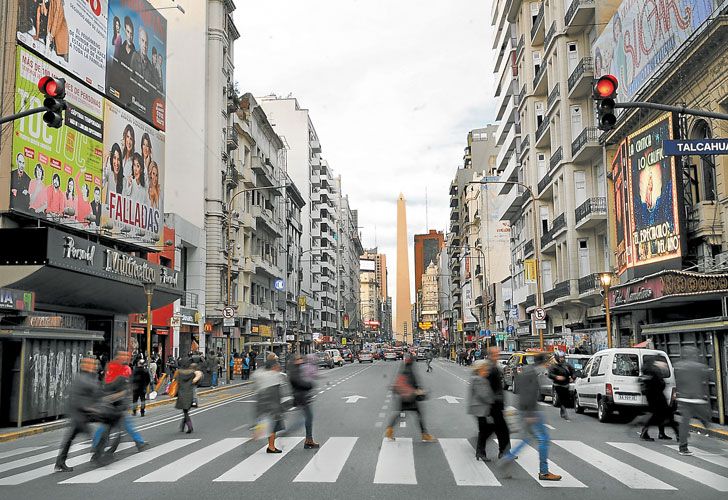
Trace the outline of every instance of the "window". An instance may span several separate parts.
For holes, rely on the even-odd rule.
[[[662,362],[667,367],[662,374],[663,378],[669,378],[671,374],[668,361],[666,357],[662,354],[646,354],[642,356],[642,368],[644,371],[644,367],[654,362]]]
[[[601,364],[601,360],[605,357],[603,356],[599,356],[601,357],[594,358],[592,361],[591,369],[589,375],[592,376],[596,376],[599,369],[599,365]]]
[[[612,373],[616,376],[626,376],[635,377],[639,376],[639,358],[637,354],[617,353],[614,358],[612,366]]]
[[[596,375],[601,376],[606,374],[609,357],[606,355],[600,357],[600,361]]]
[[[567,357],[566,360],[574,369],[575,370],[581,370],[583,371],[585,367],[585,362],[589,360],[586,358],[573,358]]]

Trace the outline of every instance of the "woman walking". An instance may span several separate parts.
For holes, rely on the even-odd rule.
[[[393,390],[399,397],[399,409],[395,411],[391,420],[385,432],[385,436],[390,440],[394,441],[394,427],[399,417],[401,412],[413,411],[417,413],[421,432],[421,438],[423,442],[437,442],[436,438],[427,432],[425,425],[423,416],[418,405],[418,400],[424,399],[425,393],[420,387],[414,372],[413,365],[413,358],[410,353],[406,353],[404,357],[402,368],[397,375],[393,386]]]
[[[312,433],[312,426],[313,416],[311,406],[312,400],[311,393],[314,387],[313,380],[306,375],[304,368],[304,358],[299,354],[295,354],[292,363],[289,363],[288,376],[293,392],[293,402],[294,406],[300,408],[304,418],[305,424],[306,437],[304,443],[304,449],[311,449],[319,448],[320,445],[313,440]]]
[[[486,444],[488,437],[492,434],[493,430],[491,412],[491,408],[494,402],[494,396],[488,380],[489,368],[488,362],[484,360],[476,360],[473,366],[473,374],[470,381],[470,389],[468,403],[468,413],[476,417],[478,425],[478,434],[475,458],[486,462],[490,462],[486,457]]]
[[[268,353],[265,364],[264,369],[255,373],[253,380],[258,402],[256,407],[258,424],[255,429],[260,429],[260,423],[267,420],[271,422],[266,453],[282,453],[282,450],[276,448],[275,443],[276,433],[284,430],[283,415],[283,407],[281,402],[282,392],[282,387],[285,382],[285,376],[279,372],[281,371],[277,356],[273,353]]]
[[[183,410],[183,420],[180,428],[180,432],[184,432],[186,426],[188,434],[193,432],[193,428],[191,419],[189,415],[189,411],[192,406],[193,400],[193,385],[197,384],[203,375],[201,371],[190,368],[190,360],[186,358],[180,361],[180,367],[176,372],[174,377],[178,384],[176,408]]]

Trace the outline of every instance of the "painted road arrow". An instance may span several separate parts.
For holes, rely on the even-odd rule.
[[[438,398],[436,399],[442,399],[446,400],[449,404],[459,404],[459,400],[464,398],[460,397],[457,397],[446,395]]]
[[[345,399],[347,400],[346,403],[355,403],[360,399],[367,399],[366,397],[358,395],[353,395],[351,396],[344,397],[341,399]]]

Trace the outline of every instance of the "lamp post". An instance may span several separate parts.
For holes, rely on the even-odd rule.
[[[147,362],[149,362],[151,355],[151,327],[152,323],[151,312],[151,304],[153,296],[155,285],[155,281],[143,281],[144,292],[146,296],[147,301],[146,324],[146,350]]]
[[[613,277],[612,273],[606,272],[604,273],[600,273],[599,277],[604,293],[604,298],[603,296],[606,319],[607,339],[608,344],[608,348],[612,348],[613,342],[612,342],[611,319],[609,305],[609,292],[611,285]]]

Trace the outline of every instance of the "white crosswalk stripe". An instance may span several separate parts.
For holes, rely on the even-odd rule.
[[[693,452],[693,456],[706,461],[722,467],[728,468],[728,456],[724,455],[720,455],[701,450],[701,449],[693,447],[688,448]],[[679,450],[679,445],[666,445],[670,448],[674,450]],[[725,450],[727,454],[728,450]]]
[[[564,449],[619,481],[628,487],[633,489],[666,490],[675,490],[676,488],[657,479],[623,462],[579,441],[555,440],[552,442]]]
[[[649,448],[633,443],[621,443],[609,442],[608,444],[656,465],[667,469],[675,473],[706,485],[718,491],[728,492],[728,478],[700,468],[688,463],[684,462],[655,451]]]
[[[454,477],[456,484],[460,486],[500,486],[500,482],[496,478],[494,474],[484,464],[474,459],[475,450],[470,444],[467,439],[462,438],[450,439],[440,438],[439,443],[444,453],[451,471]]]
[[[10,457],[28,453],[42,449],[46,448],[48,446],[37,446],[35,447],[25,447],[7,451],[0,453],[0,459],[2,459]]]
[[[204,448],[169,464],[159,469],[136,480],[135,482],[174,482],[187,475],[220,456],[243,444],[249,440],[249,438],[226,438]]]
[[[357,437],[330,437],[293,481],[296,482],[324,482],[331,483],[336,482],[357,441]]]
[[[290,450],[304,439],[301,437],[281,437],[276,442],[276,446],[282,450],[282,453],[276,454],[270,454],[266,452],[267,445],[262,448],[236,466],[212,481],[217,482],[246,482],[255,481],[288,454]]]
[[[56,458],[58,454],[58,450],[55,450],[12,461],[4,464],[0,464],[0,473],[23,467],[48,460]],[[74,445],[70,448],[69,453],[73,453],[79,451],[89,448],[91,444],[86,444],[82,445]]]
[[[169,442],[132,455],[121,460],[63,481],[59,484],[79,484],[98,483],[104,480],[163,456],[168,453],[198,441],[200,439],[187,439],[183,440],[174,440]]]
[[[387,439],[383,439],[375,471],[374,483],[381,484],[417,484],[414,462],[413,443],[411,438],[399,438],[395,441],[391,441]]]
[[[546,487],[558,487],[556,488],[571,487],[586,488],[587,486],[557,465],[553,461],[548,460],[549,471],[562,476],[561,481],[542,481],[538,480],[539,470],[539,456],[537,451],[530,446],[526,445],[517,452],[518,458],[515,462],[527,472],[532,477],[538,481],[541,486]],[[512,440],[512,448],[516,448],[521,440]]]

